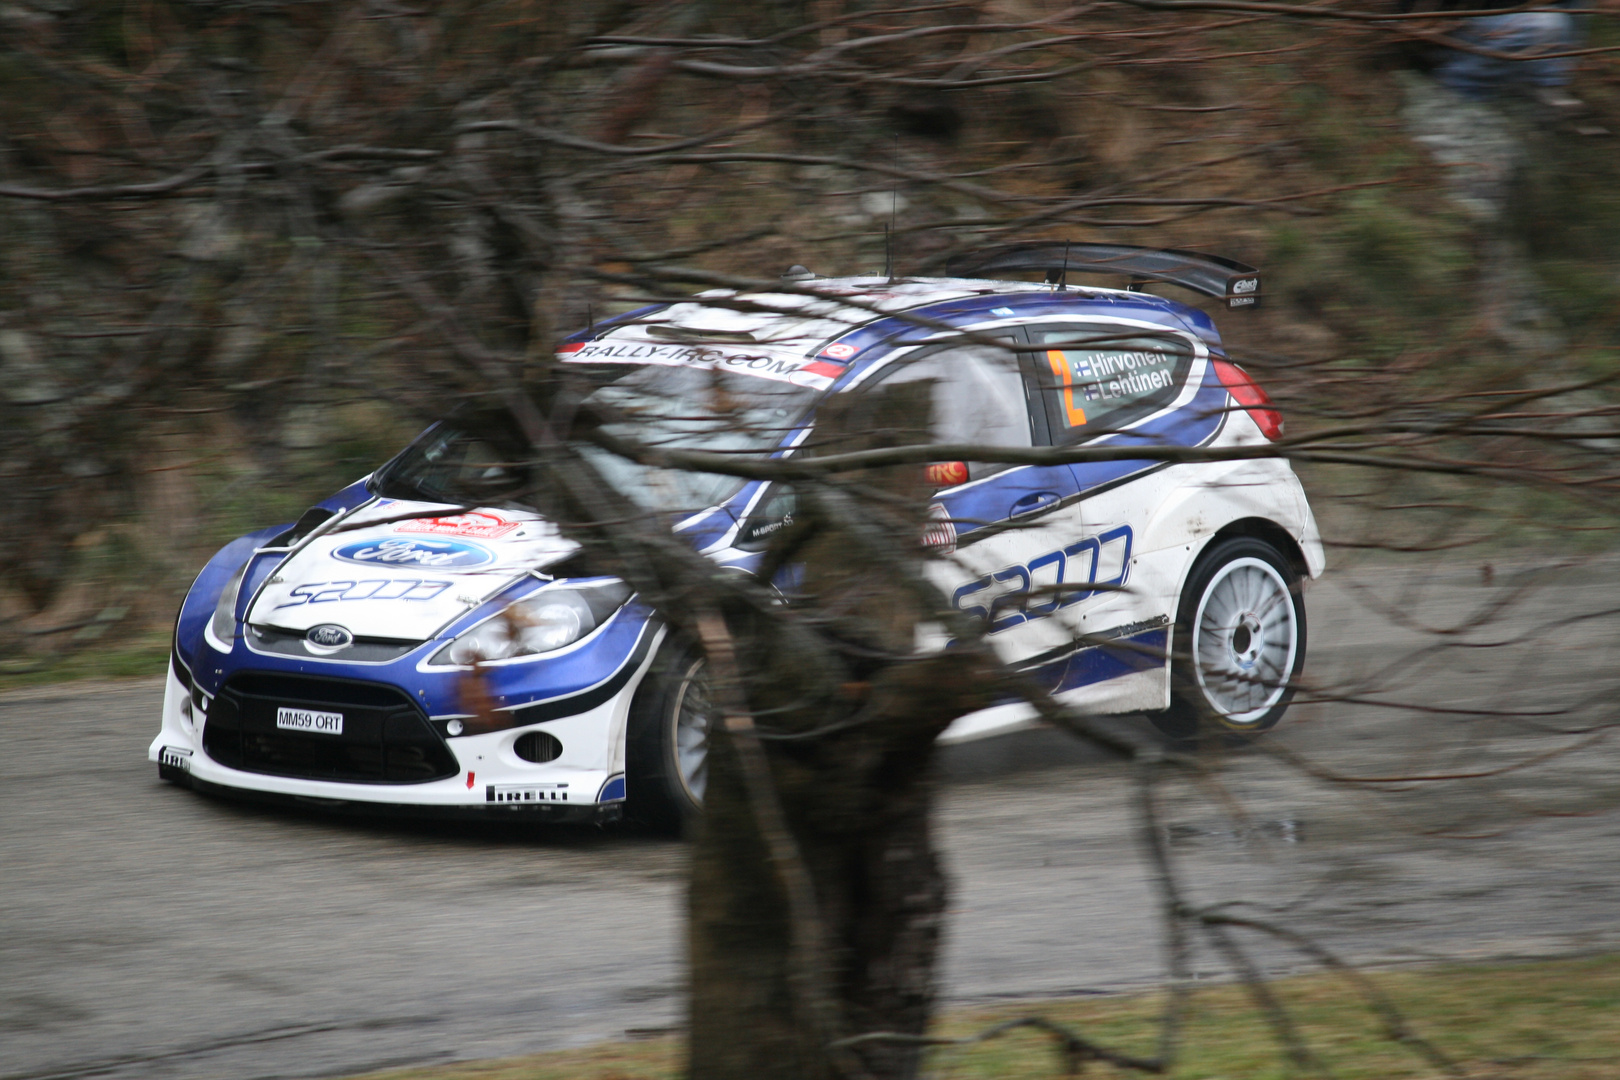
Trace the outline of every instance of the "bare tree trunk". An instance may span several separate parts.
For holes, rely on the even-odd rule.
[[[818,509],[815,499],[787,542],[804,571],[805,607],[835,646],[825,659],[806,654],[775,620],[733,620],[750,707],[760,726],[712,739],[705,817],[695,849],[691,893],[692,1032],[690,1075],[700,1078],[912,1077],[919,1061],[917,1048],[881,1043],[835,1053],[827,1045],[840,1037],[876,1030],[923,1033],[930,1017],[946,885],[935,850],[930,822],[934,739],[954,717],[983,705],[988,681],[974,651],[910,657],[926,606],[904,570],[920,561],[921,547],[879,560],[857,554],[860,524]],[[812,883],[819,950],[812,971],[796,970],[795,912],[746,771],[743,740],[758,737],[787,833]],[[821,419],[817,437],[847,450],[877,445],[900,425],[895,401],[872,399]],[[910,537],[921,530],[920,470],[904,469],[863,481],[914,498]],[[884,531],[892,553],[907,533]]]

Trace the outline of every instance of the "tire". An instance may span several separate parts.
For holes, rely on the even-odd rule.
[[[660,831],[680,834],[700,813],[706,784],[708,739],[714,715],[707,689],[705,659],[692,649],[665,647],[637,692],[629,714],[627,750],[627,815],[632,819]]]
[[[1150,717],[1157,728],[1172,738],[1192,741],[1204,736],[1253,737],[1277,725],[1293,698],[1306,653],[1306,617],[1298,569],[1270,543],[1251,537],[1234,537],[1214,542],[1198,559],[1181,592],[1172,648],[1171,707]]]

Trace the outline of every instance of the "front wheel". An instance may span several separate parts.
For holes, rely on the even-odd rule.
[[[705,658],[689,650],[665,650],[643,682],[631,706],[627,747],[627,810],[631,818],[664,831],[679,832],[700,812],[707,781],[709,740],[715,715],[709,691]]]
[[[1267,542],[1246,536],[1217,541],[1198,559],[1181,594],[1173,644],[1171,708],[1151,716],[1157,728],[1174,738],[1191,739],[1206,733],[1252,736],[1277,725],[1293,697],[1306,652],[1306,622],[1299,573],[1289,560]]]

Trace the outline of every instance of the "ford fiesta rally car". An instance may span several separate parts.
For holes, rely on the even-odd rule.
[[[474,425],[437,423],[388,464],[313,508],[295,524],[269,527],[227,544],[200,573],[179,611],[160,731],[149,749],[162,777],[200,790],[411,812],[514,812],[567,820],[610,820],[629,800],[650,818],[678,821],[702,804],[709,716],[701,658],[681,649],[624,584],[569,563],[576,546],[533,512],[499,498],[503,456]],[[1181,285],[1242,308],[1259,302],[1259,277],[1251,268],[1210,256],[1108,245],[1018,245],[981,259],[971,279],[816,278],[796,266],[783,294],[710,293],[601,322],[565,342],[557,358],[595,387],[582,405],[622,419],[630,436],[690,448],[788,453],[805,438],[817,399],[902,380],[931,380],[933,442],[1014,447],[1074,445],[1236,447],[1278,438],[1282,421],[1261,389],[1224,355],[1214,322],[1198,309],[1140,291],[1068,286],[1068,272],[1104,272]],[[1192,463],[1144,458],[1043,466],[948,462],[933,466],[929,572],[958,611],[980,619],[1000,655],[1069,703],[1097,713],[1147,712],[1168,732],[1186,736],[1204,726],[1257,733],[1281,718],[1305,658],[1306,630],[1300,583],[1324,569],[1322,545],[1299,481],[1282,458]],[[676,532],[716,562],[748,571],[794,509],[790,486],[650,468],[592,446],[583,448],[607,482],[648,511],[674,515]],[[966,739],[1029,723],[1030,707],[1012,703],[960,718],[942,738]],[[477,663],[487,706],[469,712],[463,679]],[[989,279],[996,272],[1046,270],[1048,283]]]

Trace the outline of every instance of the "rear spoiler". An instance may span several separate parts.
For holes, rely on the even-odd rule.
[[[989,278],[1000,272],[1043,270],[1049,284],[1061,284],[1068,272],[1129,276],[1132,292],[1147,282],[1165,282],[1226,302],[1228,309],[1259,307],[1262,283],[1258,269],[1223,257],[1182,250],[1149,248],[1135,245],[1038,241],[1011,245],[956,257],[946,262],[948,276]]]

